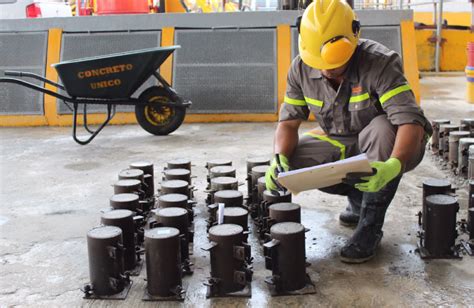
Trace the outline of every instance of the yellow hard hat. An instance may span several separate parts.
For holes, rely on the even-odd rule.
[[[316,69],[332,69],[337,68],[347,63],[354,52],[358,42],[360,31],[360,24],[355,14],[350,6],[343,0],[314,0],[306,9],[303,14],[299,27],[299,53],[304,63]]]

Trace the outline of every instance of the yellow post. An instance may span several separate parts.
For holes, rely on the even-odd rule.
[[[277,114],[279,111],[280,107],[283,102],[286,90],[286,85],[287,73],[289,68],[291,64],[291,33],[289,25],[278,25],[277,28],[277,76],[278,84],[277,82],[278,103],[278,107]]]
[[[401,30],[402,48],[404,72],[407,79],[414,93],[417,103],[420,104],[420,95],[419,76],[417,56],[416,45],[415,30],[413,21],[410,20],[406,20],[401,22],[400,28]]]
[[[47,55],[46,68],[46,78],[54,82],[58,82],[58,76],[56,71],[51,65],[60,62],[60,57],[62,34],[62,29],[54,28],[49,30],[48,37]],[[58,125],[59,121],[57,109],[57,99],[49,95],[44,95],[44,104],[45,114],[47,121],[49,125]],[[57,92],[57,88],[46,83],[45,88],[51,91]]]
[[[160,69],[160,73],[166,81],[170,84],[172,84],[172,78],[173,58],[173,54],[171,54],[165,62],[161,65]],[[161,46],[164,47],[169,46],[173,46],[174,44],[174,34],[175,30],[172,26],[167,28],[163,28],[161,32]]]

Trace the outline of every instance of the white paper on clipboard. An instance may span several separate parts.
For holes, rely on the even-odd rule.
[[[303,191],[327,187],[330,186],[341,183],[346,174],[352,172],[372,172],[372,169],[367,158],[366,154],[361,154],[346,159],[321,165],[299,169],[281,173],[278,176],[278,182],[295,195]]]

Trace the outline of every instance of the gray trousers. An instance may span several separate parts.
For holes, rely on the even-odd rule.
[[[385,115],[376,116],[357,136],[344,137],[334,136],[327,136],[331,139],[345,146],[345,158],[365,153],[370,161],[384,161],[390,158],[396,138],[397,128],[390,123]],[[290,166],[294,169],[298,169],[327,163],[336,161],[341,158],[341,147],[327,141],[305,134],[300,138],[297,146],[290,159]],[[419,152],[410,159],[406,164],[404,172],[414,169],[421,161],[424,155],[426,142],[424,138]],[[337,185],[322,189],[322,191],[335,194],[348,195],[349,185],[339,184]]]

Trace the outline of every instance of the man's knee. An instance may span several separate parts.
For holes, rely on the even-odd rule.
[[[359,147],[362,152],[367,154],[370,161],[384,161],[390,158],[395,142],[397,131],[397,127],[390,123],[385,115],[381,115],[374,118],[359,134]]]

